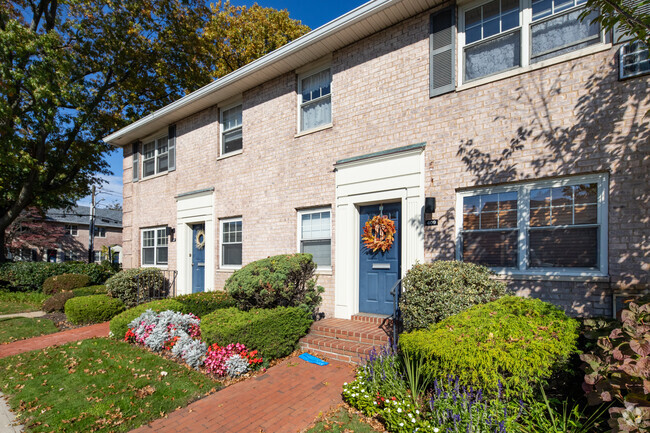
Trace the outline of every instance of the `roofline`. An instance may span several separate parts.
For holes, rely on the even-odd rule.
[[[265,68],[272,64],[285,58],[339,31],[343,28],[348,27],[359,21],[377,13],[390,6],[401,2],[403,0],[371,0],[358,7],[275,50],[220,78],[168,105],[103,138],[103,141],[110,144],[124,135],[134,132],[138,129],[153,122],[159,118],[169,114],[174,111],[200,100],[218,90],[225,88],[233,83]],[[125,144],[113,144],[119,148]]]

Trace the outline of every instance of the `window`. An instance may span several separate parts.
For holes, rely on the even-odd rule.
[[[66,234],[73,236],[78,236],[78,226],[76,225],[65,225],[65,230]]]
[[[537,182],[459,193],[458,210],[461,217],[459,223],[458,259],[491,267],[497,270],[545,274],[552,273],[605,274],[607,270],[606,195],[607,181],[606,174]]]
[[[331,268],[331,210],[318,209],[316,210],[308,210],[299,212],[299,249],[301,253],[307,253],[312,254],[314,262],[318,265],[318,268],[325,269]]]
[[[329,67],[312,74],[299,77],[299,102],[300,108],[299,131],[305,131],[310,130],[322,125],[331,124],[332,120],[331,111],[331,71]]]
[[[168,265],[168,246],[167,227],[160,227],[158,228],[154,228],[142,230],[141,234],[142,238],[142,266],[153,266]]]
[[[623,79],[640,75],[650,72],[650,67],[649,50],[641,41],[634,41],[625,44],[620,47],[619,56],[619,79]]]
[[[100,238],[105,238],[106,236],[106,228],[104,227],[99,227],[95,226],[94,229],[94,236]]]
[[[221,224],[222,238],[222,243],[221,266],[241,266],[242,262],[242,219],[236,219],[222,220]]]
[[[169,137],[166,136],[147,142],[143,146],[143,177],[147,177],[159,173],[167,171],[169,167],[168,138]]]
[[[463,69],[462,80],[466,82],[499,73],[511,69],[532,64],[601,42],[602,36],[599,25],[592,22],[599,12],[594,11],[583,20],[578,19],[585,9],[586,0],[532,0],[532,7],[521,8],[519,0],[491,0],[461,9],[461,27],[462,65]]]
[[[237,151],[242,149],[242,104],[221,111],[221,126],[222,130],[221,139],[221,155]]]

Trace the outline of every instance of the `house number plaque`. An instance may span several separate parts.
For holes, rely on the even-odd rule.
[[[432,219],[430,220],[426,220],[425,222],[425,226],[437,226],[438,224],[438,219]]]

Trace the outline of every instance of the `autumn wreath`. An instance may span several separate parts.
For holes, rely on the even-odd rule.
[[[394,222],[386,216],[377,215],[370,219],[365,225],[364,230],[364,234],[362,238],[366,247],[374,252],[378,250],[385,252],[390,249],[394,241],[394,235],[396,231]]]

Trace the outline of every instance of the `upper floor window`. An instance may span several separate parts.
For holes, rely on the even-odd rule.
[[[480,264],[501,270],[522,271],[533,273],[552,273],[605,274],[607,270],[606,194],[607,178],[604,174],[535,182],[459,193],[458,208],[460,216],[458,254],[459,259]]]
[[[314,261],[320,269],[327,269],[331,268],[331,211],[328,209],[317,209],[313,210],[306,210],[299,212],[299,244],[300,252],[312,254]]]
[[[592,12],[583,20],[578,19],[584,11],[586,0],[532,0],[532,4],[526,0],[492,0],[487,2],[475,3],[460,9],[460,31],[459,35],[461,51],[462,82],[466,82],[535,63],[589,46],[602,41],[602,33],[598,24],[592,23],[598,12]]]
[[[155,228],[145,229],[141,231],[141,243],[142,249],[141,254],[142,266],[164,266],[168,264],[168,244],[167,227],[159,227]]]
[[[143,148],[143,177],[150,176],[159,173],[167,171],[169,167],[168,138],[169,137],[166,136],[144,143]]]
[[[66,234],[73,236],[78,236],[78,226],[76,225],[65,225],[65,230]]]
[[[332,120],[331,109],[331,70],[328,66],[328,68],[300,76],[298,93],[300,110],[299,117],[300,131],[306,131],[324,125],[331,124]]]
[[[242,149],[242,105],[240,104],[221,111],[221,155],[237,151]]]
[[[104,238],[106,237],[106,228],[104,227],[99,227],[95,226],[94,229],[94,235],[95,237]]]

